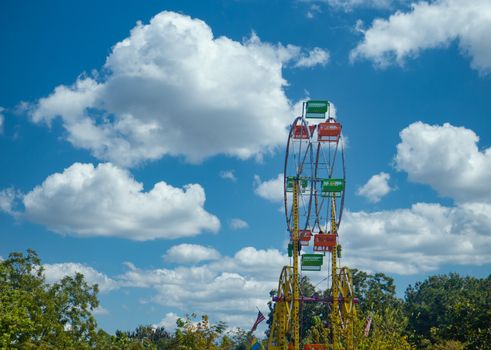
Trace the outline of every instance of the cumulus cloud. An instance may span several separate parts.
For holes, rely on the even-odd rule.
[[[221,171],[219,175],[223,179],[229,180],[233,182],[237,181],[237,179],[235,175],[235,171],[233,170],[223,170],[225,171]]]
[[[120,288],[141,288],[150,290],[151,296],[141,302],[158,304],[168,309],[164,318],[153,326],[163,326],[167,329],[174,329],[177,316],[193,313],[209,315],[211,320],[221,320],[227,322],[230,327],[250,327],[256,316],[256,306],[263,310],[267,310],[267,303],[270,299],[269,291],[276,288],[281,268],[289,262],[288,256],[275,249],[262,250],[251,247],[246,247],[239,250],[232,256],[222,256],[217,260],[209,261],[190,266],[179,264],[173,268],[140,269],[131,263],[125,263],[127,271],[120,275],[109,277],[86,265],[73,263],[46,264],[46,274],[50,283],[60,280],[63,276],[73,275],[77,272],[82,272],[90,283],[98,283],[103,291],[110,291]]]
[[[208,260],[216,260],[220,258],[220,253],[216,249],[199,245],[193,244],[182,244],[171,247],[164,256],[164,260],[171,262],[180,263],[195,263]]]
[[[407,172],[409,179],[415,182],[430,185],[442,195],[454,199],[456,203],[454,207],[433,203],[416,203],[409,208],[372,212],[346,212],[340,233],[341,243],[346,247],[345,256],[348,264],[359,268],[392,273],[410,274],[434,271],[447,264],[472,265],[491,264],[491,193],[488,184],[491,177],[491,149],[479,150],[477,143],[479,138],[473,131],[462,127],[456,127],[447,123],[441,126],[415,122],[400,132],[401,141],[398,145],[394,163],[398,170]]]
[[[150,301],[176,310],[178,314],[193,312],[200,314],[208,314],[212,319],[226,321],[231,326],[249,327],[256,317],[255,306],[267,311],[267,303],[269,299],[269,291],[277,287],[277,281],[282,267],[288,263],[288,257],[275,249],[261,250],[251,247],[247,247],[240,250],[233,256],[225,256],[220,259],[197,266],[186,267],[180,266],[173,269],[140,269],[132,265],[127,272],[118,277],[120,284],[129,287],[154,289],[154,294]],[[230,310],[234,311],[232,316]]]
[[[390,211],[369,212],[347,212],[343,222],[343,227],[340,233],[340,240],[345,249],[345,261],[350,265],[366,270],[403,274],[411,274],[434,271],[446,264],[477,265],[491,263],[491,204],[467,204],[455,207],[446,207],[439,204],[417,203],[410,208]]]
[[[257,175],[254,176],[254,190],[255,194],[263,198],[272,202],[279,202],[283,201],[284,191],[284,180],[283,175],[281,172],[277,177],[266,181],[262,181],[260,177]]]
[[[302,57],[301,56],[295,64],[296,67],[313,67],[317,65],[325,66],[328,62],[330,57],[329,52],[326,51],[320,48],[316,47],[306,55]]]
[[[460,0],[438,0],[431,2],[420,2],[412,4],[409,12],[397,12],[386,19],[376,19],[368,30],[363,30],[364,39],[350,54],[351,59],[365,58],[373,61],[377,66],[384,67],[393,63],[403,65],[407,57],[416,57],[422,51],[426,49],[445,47],[454,41],[457,41],[462,52],[471,57],[471,67],[484,74],[491,72],[491,42],[487,34],[491,31],[491,3],[487,0],[478,0],[464,3]]]
[[[230,220],[230,226],[233,230],[237,230],[244,229],[248,228],[249,226],[247,222],[239,218],[235,218]]]
[[[212,30],[204,21],[176,13],[164,11],[152,18],[149,24],[137,23],[128,37],[115,44],[105,63],[103,78],[98,79],[82,75],[70,86],[60,85],[48,96],[40,99],[30,108],[32,120],[37,123],[49,123],[56,118],[61,118],[68,140],[76,147],[89,150],[95,157],[125,166],[131,166],[147,160],[154,160],[166,156],[183,156],[188,162],[199,162],[214,155],[223,154],[243,159],[263,156],[284,143],[287,126],[292,116],[291,103],[285,95],[284,88],[287,82],[282,75],[282,69],[288,66],[322,64],[326,62],[323,52],[316,48],[310,53],[296,46],[262,42],[254,32],[245,42],[238,42],[225,37],[214,37]]]
[[[106,293],[118,288],[118,283],[104,274],[87,265],[76,263],[72,263],[43,264],[44,274],[48,283],[53,283],[57,282],[66,276],[70,276],[72,277],[79,273],[83,274],[85,279],[89,285],[97,284],[101,293]]]
[[[489,186],[491,177],[491,148],[479,150],[478,145],[479,137],[471,130],[461,127],[457,127],[447,123],[443,125],[430,125],[420,122],[415,122],[400,132],[401,141],[397,146],[397,153],[395,157],[395,165],[398,170],[407,172],[409,179],[415,182],[430,185],[443,196],[450,197],[459,202],[482,202],[491,203],[491,186]]]
[[[372,176],[365,185],[357,189],[357,194],[366,198],[371,202],[375,203],[380,201],[383,196],[387,195],[391,191],[391,187],[390,187],[388,182],[390,178],[390,174],[383,172]]]
[[[112,236],[137,240],[147,240],[159,238],[170,239],[197,235],[205,230],[216,232],[220,225],[218,218],[204,210],[205,192],[199,184],[190,184],[181,189],[162,182],[157,182],[150,191],[144,192],[142,183],[137,182],[127,171],[108,163],[97,165],[75,163],[61,173],[49,175],[44,182],[21,198],[25,209],[22,216],[31,221],[40,224],[57,233],[84,236]]]

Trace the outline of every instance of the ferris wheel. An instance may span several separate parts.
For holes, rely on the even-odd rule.
[[[331,251],[336,244],[337,230],[341,222],[344,206],[346,175],[344,152],[344,145],[342,137],[342,125],[330,115],[330,105],[329,101],[311,100],[303,104],[302,116],[296,118],[292,124],[290,129],[286,151],[284,171],[284,197],[285,213],[288,231],[292,234],[293,230],[293,187],[296,179],[299,187],[298,206],[298,220],[299,238],[301,245],[308,246],[314,236],[314,251],[323,252]]]

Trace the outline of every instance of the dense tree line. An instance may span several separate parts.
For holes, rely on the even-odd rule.
[[[117,331],[113,336],[98,328],[93,312],[99,303],[97,298],[98,288],[87,284],[82,275],[68,276],[53,284],[46,283],[40,259],[34,251],[28,250],[26,254],[12,252],[8,258],[0,262],[0,349],[147,349],[198,350],[247,350],[251,341],[251,334],[241,329],[230,330],[225,323],[210,324],[207,316],[190,315],[177,321],[176,328],[172,333],[161,327],[139,326],[133,331]],[[355,330],[356,345],[358,349],[484,350],[491,349],[491,276],[482,279],[454,274],[432,276],[407,288],[404,299],[397,298],[393,279],[381,273],[369,274],[362,271],[353,270],[353,282],[358,300],[358,318]],[[320,302],[303,305],[301,312],[301,335],[305,342],[325,342],[329,306]],[[301,279],[301,294],[311,297],[315,293],[329,295],[329,290],[318,291],[304,275]],[[372,319],[369,334],[365,337],[364,330],[368,318]]]

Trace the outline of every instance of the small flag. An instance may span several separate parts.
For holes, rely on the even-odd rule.
[[[259,311],[258,310],[258,315],[256,320],[253,326],[252,327],[251,332],[254,332],[259,324],[260,323],[264,320],[265,320],[265,316]]]
[[[364,332],[364,336],[367,337],[369,333],[371,326],[372,320],[371,316],[368,316],[365,327]]]

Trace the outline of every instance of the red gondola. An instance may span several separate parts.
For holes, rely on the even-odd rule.
[[[342,127],[340,123],[336,122],[335,120],[331,118],[327,122],[319,123],[318,126],[318,132],[317,130],[318,137],[318,141],[333,142],[338,142],[339,138],[340,138],[341,132]]]
[[[337,236],[336,234],[317,234],[315,235],[314,236],[314,245],[313,249],[314,251],[323,252],[332,252],[336,246],[336,242]]]
[[[310,135],[311,136],[315,129],[315,125],[312,125],[308,126],[310,133],[307,130],[307,126],[303,125],[295,125],[293,136],[294,139],[309,139]]]
[[[308,229],[304,230],[300,230],[298,231],[300,244],[303,246],[308,246],[312,236],[312,231]],[[293,235],[291,232],[290,237],[290,239],[293,240]]]

